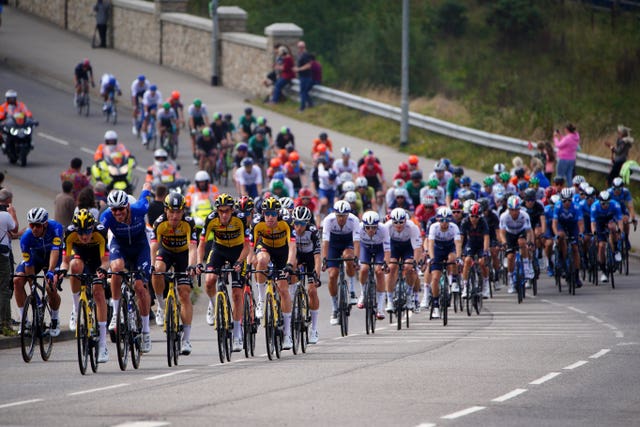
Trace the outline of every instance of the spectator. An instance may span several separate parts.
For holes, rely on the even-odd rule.
[[[13,270],[13,258],[11,248],[11,243],[12,235],[18,232],[18,221],[15,210],[11,203],[12,195],[8,190],[4,189],[0,191],[0,334],[7,336],[16,336],[17,332],[12,328],[11,307],[11,300],[13,292],[13,284],[10,277]]]
[[[282,61],[280,53],[282,45],[278,43],[274,47],[274,51],[273,55],[274,59],[272,69],[266,76],[265,80],[263,80],[263,85],[268,88],[271,88],[264,102],[269,102],[272,95],[272,90],[278,78],[277,66],[282,63]]]
[[[72,220],[76,203],[72,194],[73,184],[69,181],[62,181],[62,192],[56,195],[54,203],[55,209],[55,214],[54,219],[66,228],[69,224],[70,226]]]
[[[562,135],[560,131],[556,129],[554,133],[554,142],[557,149],[558,164],[557,167],[557,174],[564,177],[566,183],[571,183],[574,174],[578,149],[580,142],[580,136],[573,124],[568,123],[563,130]]]
[[[74,215],[79,209],[87,209],[92,213],[95,218],[99,218],[101,213],[96,202],[96,197],[94,191],[91,187],[86,187],[81,190],[77,198],[76,207],[74,211]]]
[[[530,167],[531,169],[531,178],[537,178],[540,188],[546,188],[551,184],[543,172],[543,166],[542,162],[539,158],[535,157],[531,159]]]
[[[62,172],[60,176],[62,182],[64,181],[68,181],[72,182],[73,186],[72,195],[73,193],[74,200],[77,200],[79,192],[84,188],[90,185],[89,179],[86,174],[81,171],[82,165],[82,160],[76,157],[71,160],[70,164],[70,168]]]
[[[111,5],[109,0],[97,0],[97,2],[93,9],[96,14],[96,26],[98,30],[100,37],[100,48],[106,48],[106,42],[107,26],[109,19]]]
[[[543,141],[539,144],[543,144],[543,152],[545,156],[544,169],[544,173],[547,180],[551,181],[555,173],[556,169],[556,165],[557,159],[555,150],[552,144],[548,141]]]
[[[294,76],[294,63],[293,58],[286,47],[281,46],[279,51],[281,60],[281,63],[276,64],[276,69],[280,74],[275,84],[271,101],[272,104],[276,104],[279,100],[282,93],[283,88],[290,83]]]
[[[158,217],[164,213],[164,200],[168,192],[168,188],[164,185],[160,184],[155,187],[155,199],[149,203],[149,208],[147,214],[148,224],[153,224]]]
[[[5,177],[4,173],[0,172],[0,190],[4,188],[3,183],[4,183]]]
[[[297,42],[298,54],[297,66],[293,70],[298,73],[298,77],[300,86],[300,102],[299,111],[303,111],[307,106],[312,107],[313,103],[309,95],[313,83],[311,67],[312,65],[312,60],[311,56],[306,49],[306,45],[304,41]]]
[[[311,54],[311,58],[312,60],[311,64],[312,82],[312,87],[316,85],[318,85],[322,84],[322,67],[320,63],[316,60],[316,56],[313,54]]]
[[[102,182],[97,182],[93,190],[94,194],[94,197],[96,201],[96,205],[100,213],[100,214],[106,209],[107,205],[107,200],[106,202],[107,194],[107,185]]]
[[[612,166],[610,172],[607,177],[607,182],[609,186],[612,186],[613,179],[619,176],[623,164],[627,161],[630,149],[634,141],[630,134],[631,129],[619,124],[617,131],[617,138],[614,146],[608,140],[604,143],[611,151]]]

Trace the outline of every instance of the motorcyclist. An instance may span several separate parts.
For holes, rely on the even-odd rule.
[[[166,185],[169,189],[181,188],[187,184],[187,181],[180,176],[177,165],[172,161],[168,159],[168,153],[163,149],[157,149],[154,153],[154,164],[148,167],[145,182],[149,182],[155,188],[156,185],[161,184]]]
[[[94,160],[96,163],[99,162],[105,158],[110,156],[114,152],[121,152],[126,157],[132,157],[131,154],[124,144],[118,142],[118,136],[116,132],[112,130],[107,130],[104,135],[104,143],[99,145],[96,150],[94,154]]]
[[[210,178],[208,172],[201,170],[194,175],[194,183],[188,187],[185,197],[186,205],[189,209],[190,215],[194,220],[197,228],[201,229],[206,218],[213,209],[213,204],[219,193],[217,186],[210,183]]]
[[[17,92],[11,89],[6,91],[5,96],[5,102],[0,105],[0,122],[3,121],[17,113],[24,113],[26,118],[32,118],[32,113],[22,101],[18,102],[17,97]]]

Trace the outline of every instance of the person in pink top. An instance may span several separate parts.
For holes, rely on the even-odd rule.
[[[557,167],[557,175],[565,177],[565,182],[570,183],[573,177],[575,169],[578,148],[580,143],[580,136],[573,124],[570,123],[565,126],[562,133],[557,129],[554,134],[554,141],[557,151],[557,156],[558,160]]]

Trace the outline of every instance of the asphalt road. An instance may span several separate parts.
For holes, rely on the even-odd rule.
[[[181,358],[179,367],[167,368],[162,329],[152,326],[153,351],[142,359],[140,370],[119,371],[115,357],[115,347],[111,346],[111,362],[101,366],[98,374],[79,375],[74,341],[57,342],[50,362],[43,362],[36,356],[28,366],[21,359],[19,349],[0,350],[0,425],[264,425],[268,424],[291,425],[463,425],[472,422],[481,425],[625,426],[640,425],[640,410],[637,405],[640,380],[639,292],[637,286],[638,262],[632,261],[632,275],[616,280],[616,288],[585,286],[573,297],[558,293],[545,278],[538,296],[518,305],[514,296],[501,291],[487,303],[481,316],[453,315],[447,328],[438,321],[428,321],[424,312],[412,316],[411,328],[398,331],[382,321],[374,336],[365,336],[363,313],[354,309],[349,337],[341,338],[338,328],[329,326],[329,300],[325,284],[321,289],[320,344],[310,347],[307,354],[295,356],[286,350],[281,360],[269,362],[264,354],[264,334],[259,331],[257,357],[246,360],[243,354],[235,353],[230,364],[219,364],[213,330],[204,323],[206,303],[202,297],[196,307],[192,335],[193,355]],[[78,117],[72,107],[70,94],[0,68],[0,80],[16,84],[41,124],[36,133],[35,149],[26,168],[7,166],[9,181],[21,189],[20,198],[35,202],[59,190],[58,172],[66,168],[70,158],[79,154],[87,165],[106,128],[100,116]],[[130,135],[130,123],[124,117],[116,129],[144,168],[152,162],[151,156]],[[183,149],[180,158],[185,174],[192,177],[194,170]],[[62,298],[68,304],[71,298],[66,291]],[[65,320],[69,313],[63,309],[61,316]]]

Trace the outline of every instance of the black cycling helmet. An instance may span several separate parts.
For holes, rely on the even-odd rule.
[[[458,166],[458,167],[453,168],[453,175],[456,176],[462,177],[464,174],[464,170],[463,168]]]
[[[172,192],[165,197],[164,204],[164,208],[171,210],[183,210],[185,206],[185,199],[180,193]]]
[[[223,193],[218,196],[214,202],[214,205],[216,209],[222,206],[225,206],[234,207],[235,203],[235,201],[233,197],[226,193]]]
[[[85,232],[91,230],[95,226],[96,222],[95,218],[91,212],[87,209],[82,208],[78,210],[74,215],[72,221],[73,226],[80,232]]]
[[[527,188],[524,192],[524,200],[527,201],[535,201],[537,198],[537,192],[535,189],[531,188]]]

